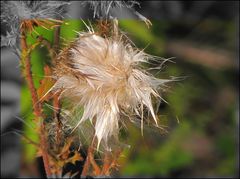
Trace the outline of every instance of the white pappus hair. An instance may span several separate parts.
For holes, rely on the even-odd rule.
[[[164,79],[158,79],[145,71],[140,65],[146,62],[153,57],[135,48],[130,43],[123,41],[121,37],[117,40],[110,38],[104,38],[90,32],[86,33],[79,33],[80,37],[71,45],[60,53],[56,61],[56,65],[54,74],[57,81],[53,87],[53,90],[62,90],[61,97],[71,98],[75,105],[84,107],[84,112],[75,128],[77,128],[83,122],[89,119],[94,126],[95,130],[95,135],[98,140],[98,148],[102,139],[107,143],[109,138],[113,136],[118,137],[119,125],[121,121],[120,116],[123,113],[133,113],[139,116],[143,122],[143,108],[145,107],[150,113],[156,124],[158,126],[157,117],[154,111],[151,98],[153,96],[159,98],[158,89],[159,87],[172,80]]]

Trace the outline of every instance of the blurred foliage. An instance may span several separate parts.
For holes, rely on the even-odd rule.
[[[236,73],[233,69],[227,70],[215,70],[199,65],[189,63],[176,58],[175,63],[167,62],[166,66],[157,76],[161,78],[166,78],[170,76],[182,76],[187,77],[182,80],[170,83],[170,87],[167,91],[163,93],[163,97],[168,103],[163,102],[160,106],[160,122],[168,125],[168,133],[162,134],[145,126],[144,136],[141,136],[141,131],[139,127],[129,124],[129,129],[125,137],[127,138],[127,144],[131,145],[131,149],[126,149],[119,161],[121,165],[120,170],[116,175],[127,176],[153,176],[229,176],[233,176],[237,173],[236,162],[237,153],[236,148],[237,103],[236,100],[238,90],[235,84],[236,78]],[[120,20],[119,24],[121,28],[139,48],[144,49],[148,53],[168,58],[172,56],[165,51],[165,45],[168,41],[166,31],[172,28],[172,23],[153,21],[153,25],[149,30],[143,22],[128,20]],[[44,48],[39,48],[32,56],[33,72],[36,86],[39,86],[39,82],[43,76],[43,68],[49,58]],[[77,35],[76,31],[84,30],[86,29],[82,22],[78,20],[68,20],[61,28],[62,43],[73,40]],[[30,112],[32,110],[29,90],[23,85],[21,95],[21,107],[22,115],[28,124],[35,125],[31,123],[33,117]],[[204,25],[210,28],[211,33],[215,34],[218,28],[226,27],[229,31],[227,40],[230,40],[225,44],[231,44],[232,40],[233,26],[230,22],[226,22],[223,26],[220,22],[214,29],[210,23]],[[53,34],[53,30],[48,31],[42,28],[37,28],[36,31],[52,42]],[[29,161],[34,158],[34,146],[27,144],[25,147],[25,152]],[[33,130],[26,125],[25,130],[26,135],[36,142],[37,139]],[[29,34],[28,43],[36,43],[33,37],[37,35],[34,33],[32,38]]]
[[[126,150],[120,160],[121,164],[121,175],[132,176],[176,176],[180,177],[189,176],[236,176],[237,172],[237,140],[236,132],[237,118],[237,87],[235,83],[237,80],[237,73],[234,69],[224,70],[216,70],[199,65],[188,63],[176,58],[174,64],[168,63],[162,72],[158,74],[159,77],[174,76],[183,76],[187,78],[170,84],[170,88],[163,96],[168,103],[163,103],[160,107],[160,113],[168,119],[169,132],[164,135],[146,132],[143,137],[134,133],[140,133],[140,129],[134,127],[129,130],[129,139],[128,143],[132,146],[130,150]],[[202,33],[195,31],[191,36],[196,43],[197,36],[208,36],[210,43],[206,41],[205,46],[211,46],[214,40],[225,39],[226,43],[221,45],[221,47],[230,46],[233,52],[235,47],[232,36],[237,33],[235,23],[210,20],[203,24],[211,29],[209,30],[203,27],[197,29]],[[136,46],[141,46],[148,42],[156,45],[158,41],[163,45],[169,42],[165,35],[167,30],[173,28],[174,24],[154,21],[152,30],[145,31],[141,30],[141,24],[136,23],[131,27],[133,23],[129,23],[126,31],[131,30],[133,38],[143,38],[137,41]],[[162,46],[151,48],[151,44],[146,50],[149,54],[160,52],[158,55],[168,58],[172,54],[167,54]],[[154,34],[154,25],[159,30]],[[218,36],[219,29],[224,31]],[[161,50],[153,49],[155,48],[162,48]],[[210,38],[212,33],[212,40]],[[177,120],[180,121],[178,125]]]

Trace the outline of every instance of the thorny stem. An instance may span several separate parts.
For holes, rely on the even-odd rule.
[[[34,82],[33,81],[31,67],[30,56],[31,55],[27,54],[28,45],[27,47],[26,36],[24,30],[25,29],[21,29],[21,43],[22,51],[24,55],[25,59],[22,60],[24,60],[25,68],[25,73],[26,81],[31,93],[33,105],[33,109],[36,116],[41,116],[41,110],[40,103],[38,103],[38,99],[36,90],[34,86]]]
[[[23,58],[25,58],[22,60],[25,60],[23,64],[25,64],[25,73],[26,81],[31,93],[33,106],[34,113],[36,118],[41,119],[42,117],[41,107],[41,103],[38,102],[38,98],[36,90],[34,86],[33,77],[32,79],[31,63],[30,54],[27,54],[28,48],[27,42],[26,39],[26,33],[24,28],[20,28],[21,32],[21,36],[20,41],[22,49],[22,53],[24,54]],[[43,122],[41,122],[40,133],[40,143],[42,154],[45,171],[47,176],[51,176],[51,170],[50,168],[48,155],[47,148],[47,144],[44,133],[44,126]]]
[[[94,149],[93,151],[89,153],[90,162],[92,165],[96,176],[97,176],[101,173],[101,169],[100,168],[96,162],[94,158]]]
[[[42,105],[38,98],[36,90],[34,86],[33,77],[32,79],[30,52],[28,52],[28,46],[26,40],[26,36],[24,26],[21,29],[21,44],[23,55],[23,62],[25,69],[25,73],[27,84],[30,90],[32,98],[33,108],[35,116],[39,119],[43,119],[42,109]],[[110,169],[116,165],[116,161],[120,153],[117,152],[116,155],[111,157],[111,153],[106,153],[105,156],[102,168],[99,167],[94,158],[94,151],[95,153],[94,147],[95,143],[93,139],[91,144],[88,149],[87,157],[83,167],[82,176],[86,176],[88,173],[91,166],[95,175],[109,175]],[[43,160],[45,171],[47,176],[51,176],[52,172],[50,167],[49,160],[50,159],[48,154],[47,147],[48,144],[46,140],[44,123],[45,122],[41,121],[40,132],[40,146],[42,153]],[[60,27],[58,26],[54,32],[54,39],[53,46],[46,40],[41,36],[38,37],[39,42],[46,46],[50,53],[51,58],[54,59],[59,50],[60,32]],[[61,108],[59,98],[59,93],[56,93],[53,97],[54,117],[57,121],[57,129],[56,134],[57,148],[59,148],[61,140],[61,129],[60,112]],[[100,29],[99,30],[102,36],[107,36],[112,32],[108,29],[113,29],[112,35],[116,38],[118,37],[118,24],[117,20],[113,22],[99,20],[98,23]],[[112,28],[109,27],[112,26]]]
[[[109,36],[110,31],[108,30],[112,27],[110,27],[111,25],[109,21],[105,19],[104,20],[100,19],[98,20],[97,21],[97,25],[99,29],[99,32],[101,36],[105,37]]]
[[[60,132],[61,128],[60,113],[61,108],[60,107],[59,95],[61,94],[58,93],[54,95],[53,98],[54,115],[54,119],[58,120],[56,121],[57,123],[56,140],[56,144],[58,148],[58,150],[60,145],[61,139],[61,134]]]
[[[94,150],[95,140],[93,139],[91,144],[88,149],[87,157],[85,162],[84,165],[81,175],[84,176],[86,176],[89,170],[90,166],[91,164],[94,170],[95,175],[99,175],[101,173],[101,169],[100,168],[97,164],[94,158]]]
[[[111,20],[111,21],[104,19],[105,20],[100,19],[98,20],[97,21],[97,25],[99,30],[99,34],[104,37],[108,37],[109,35],[113,37],[113,39],[117,40],[119,35],[118,24],[118,20],[116,19]]]
[[[108,175],[109,174],[108,170],[111,164],[110,159],[110,153],[108,152],[105,153],[104,161],[101,173],[101,175]]]
[[[115,167],[118,164],[116,164],[120,154],[121,154],[122,150],[118,149],[120,150],[118,150],[113,154],[112,159],[110,155],[112,153],[107,153],[105,154],[104,163],[102,168],[101,175],[109,175],[110,173],[110,169]]]
[[[52,175],[51,168],[50,169],[49,159],[46,146],[47,146],[47,144],[44,133],[45,128],[43,122],[42,122],[40,130],[40,142],[42,149],[42,154],[44,165],[45,170],[47,177]]]
[[[117,161],[119,157],[122,152],[122,150],[120,149],[116,151],[113,159],[110,166],[109,167],[107,171],[110,171],[108,170],[114,167],[117,166]]]
[[[59,92],[57,93],[53,96],[53,106],[55,110],[54,111],[54,117],[57,121],[56,120],[57,124],[56,139],[58,150],[59,148],[61,137],[61,132],[60,134],[61,126],[60,116],[61,108],[59,98],[60,93]],[[61,27],[59,26],[55,28],[54,35],[53,48],[55,56],[53,57],[54,59],[59,50],[60,37],[60,33]]]
[[[62,27],[58,26],[55,28],[54,35],[54,40],[53,45],[54,43],[53,47],[56,55],[58,53],[60,40],[60,32],[61,28]]]
[[[89,153],[93,151],[92,150],[91,146],[89,146],[87,155],[86,160],[84,164],[83,169],[81,174],[82,176],[86,176],[89,169],[90,165]]]

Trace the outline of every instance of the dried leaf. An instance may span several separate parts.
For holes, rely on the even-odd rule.
[[[54,84],[54,80],[48,76],[51,76],[51,72],[52,74],[50,67],[46,65],[44,68],[44,72],[45,76],[44,79],[41,80],[40,85],[40,86],[37,91],[38,96],[41,102],[46,101],[48,101],[50,96],[49,95],[49,91],[53,85]]]
[[[69,162],[75,164],[76,161],[83,161],[84,159],[83,158],[78,151],[74,151],[74,155],[70,158],[67,160]]]

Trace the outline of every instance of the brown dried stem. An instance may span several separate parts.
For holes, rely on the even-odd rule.
[[[53,97],[53,101],[54,113],[54,119],[58,120],[56,121],[57,123],[56,140],[56,143],[58,150],[60,145],[61,139],[61,125],[60,114],[61,110],[59,98],[60,93],[56,93]]]
[[[38,104],[38,98],[36,90],[34,86],[34,84],[32,76],[30,57],[30,53],[29,55],[27,51],[28,49],[28,48],[26,40],[26,36],[24,31],[22,28],[21,32],[21,36],[20,43],[21,41],[22,53],[24,54],[23,61],[24,59],[25,69],[25,76],[27,84],[30,90],[31,95],[33,104],[33,109],[36,116],[41,116],[41,107],[39,102]]]
[[[60,42],[60,32],[61,28],[62,27],[58,26],[55,28],[54,34],[54,38],[53,47],[56,55],[58,53]]]
[[[38,98],[36,90],[34,86],[33,77],[32,79],[31,62],[30,54],[28,51],[28,47],[26,39],[26,33],[24,27],[20,28],[21,32],[21,36],[20,41],[22,49],[23,57],[23,61],[25,72],[25,76],[28,87],[29,87],[32,99],[33,106],[33,110],[36,118],[41,119],[42,119],[41,103],[38,100]],[[49,163],[49,159],[47,149],[47,144],[44,133],[44,126],[43,122],[41,122],[40,131],[40,143],[42,154],[45,171],[47,176],[51,176],[51,171]]]
[[[97,176],[101,173],[101,169],[100,168],[96,162],[94,158],[94,150],[89,153],[90,162],[93,167],[95,175]]]
[[[108,152],[106,152],[104,157],[102,171],[101,170],[101,175],[107,175],[110,173],[108,172],[111,164],[111,162],[110,153]]]
[[[60,113],[61,108],[59,98],[60,92],[56,93],[53,97],[53,106],[55,110],[54,111],[54,117],[57,121],[56,120],[57,124],[57,130],[56,132],[57,136],[56,134],[57,147],[59,148],[61,137],[61,132],[60,134],[61,128]],[[59,50],[60,40],[60,33],[61,27],[59,26],[55,28],[54,35],[53,48],[55,57],[54,55],[53,57],[54,59]]]
[[[94,173],[95,175],[99,175],[101,174],[101,170],[97,163],[96,162],[94,158],[94,150],[95,140],[93,139],[91,144],[88,149],[87,157],[84,165],[83,170],[81,175],[84,176],[86,176],[88,172],[91,165],[92,165],[93,169],[94,169]]]
[[[115,167],[117,165],[117,161],[119,157],[120,153],[121,155],[122,149],[121,151],[120,149],[116,151],[112,156],[111,158],[111,153],[106,153],[105,156],[103,165],[101,173],[101,175],[109,175],[110,173],[110,169]]]
[[[81,175],[84,176],[86,176],[88,172],[90,165],[89,153],[93,152],[92,151],[92,148],[90,147],[89,146],[87,156],[85,161]]]

